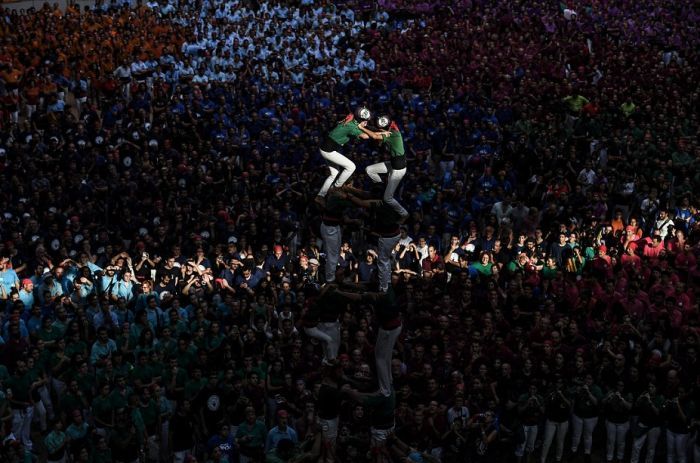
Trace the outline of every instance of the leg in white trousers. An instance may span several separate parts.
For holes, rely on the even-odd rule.
[[[592,445],[592,436],[598,420],[598,417],[586,418],[581,418],[574,414],[571,421],[572,425],[572,442],[571,447],[572,453],[576,453],[581,442],[583,438],[583,453],[587,455],[591,455]]]
[[[22,442],[26,450],[31,451],[33,447],[33,444],[31,438],[31,426],[34,407],[30,406],[23,409],[13,409],[12,431],[16,438]]]
[[[49,391],[48,385],[45,385],[38,389],[38,392],[46,410],[47,414],[49,420],[54,420],[55,416],[53,405]]]
[[[155,434],[148,437],[146,447],[147,461],[157,462],[161,453],[161,449],[157,434]]]
[[[339,258],[339,254],[342,238],[342,234],[341,227],[337,225],[331,226],[321,223],[320,230],[326,254],[325,271],[325,278],[328,283],[334,282]]]
[[[375,349],[376,364],[379,387],[380,392],[385,396],[390,396],[392,384],[391,363],[394,346],[402,330],[402,325],[392,330],[388,331],[381,328],[378,331]]]
[[[389,163],[385,162],[380,162],[367,166],[365,170],[366,173],[374,183],[381,183],[381,179],[380,174],[385,174],[389,171],[390,167],[389,168]]]
[[[568,428],[569,422],[565,422],[559,423],[547,420],[545,426],[545,432],[543,444],[542,446],[541,463],[545,463],[552,443],[556,436],[556,460],[561,462],[564,446],[564,442]]]
[[[630,463],[638,463],[642,449],[646,443],[647,445],[645,463],[653,463],[655,455],[656,446],[661,433],[660,426],[651,428],[641,436],[634,438]]]
[[[687,463],[687,447],[689,436],[689,434],[681,434],[672,432],[668,430],[666,431],[667,447],[667,463]]]
[[[34,420],[39,422],[41,431],[43,432],[47,430],[47,419],[51,421],[54,417],[54,415],[52,403],[48,389],[46,386],[41,386],[37,391],[41,399],[34,404]]]
[[[55,393],[57,397],[62,397],[62,396],[66,389],[66,383],[55,378],[52,378],[51,383]]]
[[[324,197],[324,199],[328,192],[339,172],[335,167],[328,165],[329,173],[328,177],[327,177],[322,186],[320,192],[319,190],[318,196]]]
[[[317,326],[313,327],[308,327],[304,328],[305,333],[309,336],[321,341],[324,353],[324,357],[327,357],[328,353],[327,346],[333,341],[330,337]]]
[[[535,445],[536,440],[538,432],[538,426],[536,425],[531,426],[523,425],[524,433],[525,437],[524,441],[517,446],[515,452],[515,457],[523,457],[526,453],[530,454],[534,451]]]
[[[394,197],[395,192],[402,179],[406,173],[406,168],[398,170],[391,170],[387,179],[387,184],[383,199],[388,204],[402,217],[407,217],[408,213]]]
[[[388,162],[382,162],[371,165],[366,168],[366,173],[376,184],[381,182],[380,174],[388,173],[387,182],[383,197],[383,200],[388,204],[399,214],[403,217],[407,217],[408,213],[394,197],[395,192],[406,172],[406,168],[397,170],[393,170]]]
[[[330,172],[317,196],[325,197],[328,191],[332,185],[336,187],[342,187],[354,172],[356,168],[355,164],[349,159],[342,154],[336,151],[328,152],[320,150],[322,157],[327,161]]]
[[[337,322],[320,322],[317,328],[327,335],[330,340],[326,344],[326,358],[329,360],[333,360],[337,358],[338,352],[340,345],[340,323],[336,321]]]
[[[41,400],[34,403],[33,419],[39,422],[41,432],[45,432],[47,429],[47,411],[42,401]]]
[[[391,267],[391,255],[392,251],[400,239],[400,235],[396,235],[395,237],[380,237],[378,241],[378,266],[379,288],[381,292],[386,292],[390,283],[392,270]]]
[[[629,422],[622,423],[620,424],[611,422],[606,420],[606,431],[607,435],[606,450],[606,455],[607,461],[612,461],[615,456],[619,460],[624,459],[626,435],[629,429]]]

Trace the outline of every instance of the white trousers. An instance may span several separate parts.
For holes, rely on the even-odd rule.
[[[386,442],[389,436],[394,432],[395,428],[396,427],[392,427],[388,429],[380,429],[373,427],[370,428],[370,433],[371,437],[370,444],[372,448],[380,448],[386,445]]]
[[[525,437],[524,441],[519,444],[518,445],[515,450],[515,457],[523,457],[527,451],[528,454],[530,454],[534,451],[535,447],[536,440],[538,433],[538,425],[523,425],[524,433]]]
[[[391,393],[392,384],[391,363],[394,346],[402,330],[402,326],[389,331],[379,328],[375,347],[375,356],[377,373],[380,392],[385,396],[389,396]]]
[[[391,276],[392,272],[391,265],[391,257],[392,251],[400,239],[400,234],[393,237],[380,237],[378,241],[378,266],[379,288],[381,292],[386,292],[391,281]]]
[[[598,421],[598,417],[586,418],[581,418],[574,414],[573,414],[571,419],[572,427],[572,440],[571,449],[573,454],[577,451],[582,439],[583,439],[583,453],[587,455],[591,455],[592,445],[592,439],[593,433]]]
[[[687,459],[689,434],[683,434],[675,433],[669,430],[666,431],[667,449],[667,463],[686,463]]]
[[[561,461],[564,448],[564,442],[568,429],[569,423],[568,421],[559,423],[547,420],[545,424],[545,429],[544,438],[542,446],[541,463],[545,463],[552,443],[556,439],[556,446],[555,451],[556,461]]]
[[[18,440],[22,442],[26,450],[31,451],[33,447],[33,444],[31,438],[31,426],[34,408],[33,406],[29,406],[23,409],[13,409],[12,428],[12,432]]]
[[[342,233],[340,225],[334,225],[330,226],[322,223],[320,227],[320,231],[326,253],[325,272],[325,276],[326,282],[330,283],[335,281],[336,272],[339,259],[339,253],[342,242]]]
[[[33,421],[38,422],[41,430],[44,433],[47,429],[47,411],[43,402],[40,400],[34,403],[33,410]]]
[[[326,354],[328,360],[333,360],[337,358],[338,353],[340,345],[340,323],[336,321],[337,322],[320,322],[317,327],[325,334],[330,338],[330,342],[326,343]]]
[[[61,397],[65,391],[67,386],[66,387],[66,383],[55,378],[52,378],[51,381],[52,386],[56,395],[56,396]]]
[[[34,420],[40,422],[40,428],[42,432],[47,430],[47,418],[50,420],[54,419],[54,415],[53,406],[47,386],[42,386],[37,390],[41,399],[34,404]]]
[[[161,449],[160,448],[160,443],[158,442],[158,438],[157,433],[148,437],[146,444],[146,453],[149,460],[154,461],[158,461]]]
[[[611,422],[606,420],[606,432],[607,436],[606,447],[606,455],[607,461],[612,461],[615,456],[619,460],[623,460],[625,452],[626,436],[629,429],[629,422],[622,423],[620,424]]]
[[[630,463],[638,463],[639,461],[642,449],[646,442],[646,454],[645,463],[653,463],[657,444],[661,433],[660,427],[652,427],[642,435],[634,438],[631,456]]]
[[[324,353],[324,359],[328,360],[332,360],[336,359],[340,345],[340,322],[319,322],[316,327],[306,328],[304,330],[306,334],[321,341]]]
[[[37,105],[31,105],[27,104],[26,107],[26,117],[31,120],[31,118],[34,112],[36,112],[37,108]]]
[[[394,197],[395,192],[406,173],[406,168],[396,170],[392,169],[390,163],[386,162],[381,162],[368,166],[366,170],[367,175],[376,183],[380,183],[381,179],[380,174],[384,174],[388,173],[387,182],[383,197],[383,200],[395,210],[399,214],[403,217],[408,216],[408,213]]]
[[[322,157],[327,161],[330,172],[317,196],[325,197],[331,186],[340,187],[347,181],[354,172],[356,168],[355,164],[349,159],[342,154],[336,151],[328,152],[320,150]]]
[[[318,422],[321,427],[323,438],[326,442],[332,445],[335,445],[338,433],[339,419],[338,417],[328,420],[319,418]]]

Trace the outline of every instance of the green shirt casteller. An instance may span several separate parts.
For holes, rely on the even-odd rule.
[[[363,132],[359,127],[359,123],[354,119],[347,122],[343,122],[338,125],[329,133],[328,137],[336,143],[341,146],[343,146],[349,142],[350,138],[356,138],[360,136]]]
[[[401,132],[397,130],[391,131],[389,136],[384,136],[382,140],[382,144],[386,144],[389,150],[392,157],[398,157],[405,156],[405,152],[403,140]]]

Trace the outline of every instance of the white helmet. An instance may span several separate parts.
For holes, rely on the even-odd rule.
[[[376,118],[375,123],[376,127],[380,129],[386,129],[390,126],[391,122],[391,118],[389,116],[385,115],[380,115]]]
[[[356,109],[354,114],[355,118],[361,121],[369,121],[371,118],[371,111],[366,107],[363,106]]]

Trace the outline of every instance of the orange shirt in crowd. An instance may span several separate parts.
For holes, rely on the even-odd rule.
[[[182,28],[168,24],[159,24],[156,13],[144,6],[131,11],[127,10],[115,16],[96,14],[91,11],[81,11],[77,6],[68,8],[64,13],[61,9],[46,6],[34,14],[20,16],[10,24],[0,24],[0,33],[6,41],[0,48],[0,62],[11,63],[12,69],[0,73],[0,77],[5,83],[20,86],[22,95],[27,102],[36,101],[39,96],[57,91],[57,85],[45,81],[39,76],[36,84],[27,83],[27,88],[22,88],[23,76],[33,77],[35,70],[40,70],[44,64],[43,57],[53,53],[57,61],[51,64],[60,66],[60,72],[69,80],[80,74],[96,81],[102,80],[112,75],[117,63],[125,59],[130,62],[136,54],[142,60],[160,58],[166,49],[179,50],[186,34]]]
[[[622,218],[615,218],[611,221],[611,225],[614,236],[615,235],[619,234],[617,233],[623,231],[625,227],[625,224]]]

